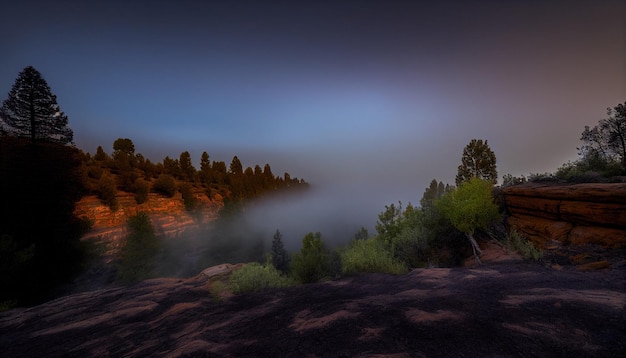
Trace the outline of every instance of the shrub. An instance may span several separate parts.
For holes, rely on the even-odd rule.
[[[294,282],[287,277],[282,275],[271,265],[262,265],[258,263],[250,263],[231,274],[230,279],[231,286],[234,293],[241,293],[258,291],[268,288],[273,288],[292,286]]]
[[[329,252],[324,245],[321,239],[321,234],[319,233],[308,233],[303,239],[303,246],[300,252],[294,254],[291,263],[291,271],[296,280],[302,283],[309,283],[316,282],[328,276],[332,275],[332,271]]]
[[[113,211],[116,211],[119,207],[119,205],[116,197],[117,195],[117,187],[115,179],[107,173],[104,173],[99,180],[98,191],[99,192],[98,196],[103,202],[106,205]]]
[[[120,253],[120,259],[117,266],[117,274],[119,279],[123,282],[131,282],[138,281],[152,277],[154,269],[156,257],[159,251],[159,243],[150,219],[148,215],[143,212],[129,218],[127,222],[129,230],[129,234],[126,238],[126,242]]]
[[[179,188],[180,191],[182,195],[183,203],[184,201],[185,210],[189,211],[193,211],[198,205],[198,201],[194,195],[193,192],[191,184],[187,183],[182,183]]]
[[[149,185],[147,181],[142,178],[138,178],[135,182],[134,184],[135,192],[135,199],[137,203],[137,204],[141,204],[147,201],[148,199],[149,189]]]
[[[392,241],[391,251],[394,257],[410,267],[425,267],[430,260],[430,246],[427,234],[423,226],[421,225],[414,225],[416,226],[407,227],[402,230],[399,235],[395,237]]]
[[[171,175],[167,174],[161,174],[158,178],[153,185],[153,190],[166,196],[167,197],[173,197],[177,191],[175,179]]]
[[[504,244],[507,249],[517,252],[527,259],[539,260],[542,255],[542,251],[538,249],[527,239],[520,233],[512,229],[507,235],[504,240]]]
[[[406,272],[407,268],[403,263],[396,259],[381,240],[373,238],[352,241],[349,247],[341,253],[342,272],[348,274],[362,272],[376,272],[394,274],[401,274]]]

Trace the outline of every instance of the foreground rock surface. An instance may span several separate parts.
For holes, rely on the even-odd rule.
[[[211,280],[204,273],[192,279],[155,279],[133,285],[67,296],[33,308],[13,310],[0,314],[0,350],[3,356],[145,356],[356,357],[391,356],[395,357],[482,356],[507,356],[622,357],[626,347],[626,283],[624,270],[581,272],[570,270],[550,270],[538,264],[521,262],[505,262],[474,268],[439,269],[419,269],[402,276],[366,274],[329,282],[234,296],[220,302],[210,294]]]

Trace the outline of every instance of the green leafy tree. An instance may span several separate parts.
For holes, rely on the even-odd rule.
[[[586,125],[581,137],[584,145],[579,149],[579,153],[583,159],[590,161],[595,159],[603,163],[614,161],[621,163],[622,171],[626,173],[626,102],[623,104],[619,104],[613,108],[607,108],[607,114],[608,118],[600,120],[598,124],[592,128]]]
[[[271,261],[273,266],[278,270],[283,273],[289,272],[289,268],[290,258],[287,252],[284,247],[282,240],[282,235],[279,230],[277,230],[273,237],[271,251]]]
[[[497,181],[496,156],[489,146],[487,141],[472,139],[468,145],[464,149],[461,161],[456,178],[456,185],[458,186],[463,182],[467,181],[474,177],[488,181],[495,185]]]
[[[68,126],[68,118],[61,110],[57,102],[56,96],[52,93],[50,88],[39,72],[33,66],[29,66],[20,72],[7,98],[0,108],[0,118],[3,118],[8,134],[17,137],[29,138],[33,144],[40,140],[63,144],[70,144],[73,140],[73,132]]]
[[[318,231],[317,233],[307,233],[303,239],[301,251],[294,254],[291,263],[291,272],[298,281],[302,283],[309,283],[316,282],[325,277],[331,275],[330,261],[330,257],[329,253],[321,239],[321,235]]]
[[[385,211],[384,211],[378,215],[378,220],[375,226],[375,228],[378,234],[378,238],[383,241],[389,243],[399,234],[402,229],[399,224],[403,210],[402,209],[402,204],[400,201],[397,206],[394,204],[389,205],[385,205]]]
[[[443,214],[457,230],[465,234],[472,247],[476,260],[480,263],[479,257],[482,253],[476,241],[473,236],[476,230],[483,229],[487,229],[490,223],[500,218],[497,205],[494,202],[492,193],[493,185],[488,181],[476,178],[472,178],[468,181],[464,182],[455,190],[448,193],[441,198],[436,204]]]

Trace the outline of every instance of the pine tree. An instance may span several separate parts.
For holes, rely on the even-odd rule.
[[[55,96],[46,82],[38,71],[31,66],[27,66],[18,76],[7,98],[0,109],[0,115],[3,119],[5,128],[9,135],[18,137],[29,138],[32,144],[40,140],[64,144],[73,143],[73,132],[68,126],[68,118],[60,109]]]
[[[456,178],[456,185],[458,186],[462,183],[469,180],[474,177],[491,182],[492,184],[496,184],[497,180],[496,160],[496,156],[489,146],[487,141],[472,139],[468,145],[464,149],[462,157],[462,163],[458,168],[458,172]]]
[[[282,240],[282,235],[278,229],[273,237],[271,252],[272,263],[275,268],[280,271],[284,273],[288,273],[289,269],[289,264],[290,258],[287,252],[284,248]]]

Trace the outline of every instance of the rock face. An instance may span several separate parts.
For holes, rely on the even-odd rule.
[[[626,247],[626,183],[588,183],[584,184],[564,185],[528,184],[509,187],[503,190],[504,200],[510,214],[508,225],[523,233],[538,246],[543,247],[551,240],[555,240],[565,244],[596,244],[608,248],[621,248]]]
[[[199,205],[199,209],[193,212],[186,211],[180,194],[168,198],[155,193],[150,193],[147,202],[138,205],[133,194],[120,192],[117,197],[119,207],[118,211],[113,211],[95,196],[84,196],[76,205],[75,214],[79,217],[88,219],[92,224],[91,230],[85,235],[83,239],[95,239],[99,238],[110,244],[109,248],[114,250],[119,242],[127,233],[126,222],[128,218],[141,212],[145,212],[149,215],[157,233],[173,237],[186,230],[197,228],[203,223],[207,223],[215,219],[219,210],[223,204],[219,201],[212,201],[202,194],[195,195]]]
[[[623,283],[624,270],[585,272],[551,270],[540,265],[516,262],[482,266],[474,269],[416,269],[405,275],[363,274],[326,282],[238,295],[222,300],[215,299],[215,276],[233,268],[222,264],[190,279],[161,278],[145,281],[127,287],[116,287],[66,296],[35,307],[14,309],[0,314],[0,356],[7,357],[272,357],[513,357],[521,356],[557,357],[623,357],[626,341],[624,334],[626,288]]]

